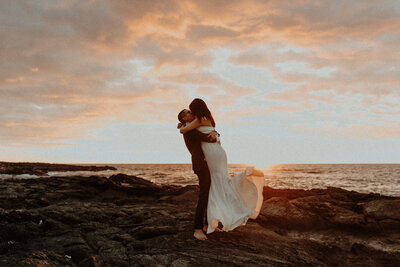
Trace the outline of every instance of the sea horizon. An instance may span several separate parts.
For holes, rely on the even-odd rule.
[[[80,162],[74,162],[52,161],[18,161],[0,160],[0,162],[17,163],[39,163],[62,164],[86,164],[84,165],[91,164],[157,164],[161,165],[163,164],[167,165],[172,164],[192,164],[189,162],[84,162],[86,161]],[[282,165],[292,165],[299,164],[303,165],[308,164],[312,165],[323,164],[360,164],[364,165],[373,164],[379,164],[383,165],[390,164],[400,164],[400,160],[399,162],[308,162],[304,163],[300,162],[292,163],[274,163],[265,165],[265,166]],[[240,165],[245,165],[254,166],[254,164],[240,163],[229,163],[227,164]]]
[[[286,163],[280,164],[273,164],[259,169],[264,173],[266,186],[278,189],[290,188],[295,189],[321,189],[331,187],[337,187],[348,190],[352,190],[364,193],[378,193],[383,195],[400,196],[400,163]],[[190,163],[74,163],[24,162],[33,164],[38,163],[75,165],[90,166],[110,166],[115,168],[114,170],[90,171],[48,171],[45,176],[55,177],[66,176],[83,176],[88,177],[93,175],[107,177],[121,173],[136,176],[148,180],[157,184],[169,184],[185,186],[198,184],[198,178],[194,173]],[[245,170],[251,164],[231,163],[228,166],[229,175],[233,176]],[[0,174],[0,178],[21,178],[21,179],[42,177],[44,175],[26,174],[6,174]]]

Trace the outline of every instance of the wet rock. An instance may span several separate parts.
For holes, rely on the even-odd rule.
[[[318,228],[321,223],[311,213],[307,212],[290,202],[287,198],[283,197],[273,197],[264,201],[260,212],[259,219],[261,223],[267,226],[274,226],[285,227],[289,229],[310,229],[315,227]]]
[[[176,233],[177,231],[175,227],[169,226],[146,226],[135,231],[134,234],[135,237],[140,240],[142,239],[146,239],[151,238],[162,235],[172,235]]]
[[[24,163],[4,162],[0,162],[0,174],[16,174],[14,175],[23,174],[28,174],[40,176],[48,176],[47,172],[56,172],[77,171],[93,171],[116,170],[116,168],[111,166],[85,166],[65,164],[36,163]]]
[[[109,177],[108,181],[113,183],[115,185],[121,190],[125,190],[133,192],[133,191],[137,194],[141,194],[139,195],[151,193],[159,191],[161,187],[149,181],[135,176],[131,176],[120,173],[120,174],[113,175]]]
[[[348,207],[353,206],[348,204],[344,200],[344,198],[340,197],[341,201],[332,201],[332,200],[328,202],[326,198],[319,196],[309,196],[311,197],[299,198],[291,201],[292,204],[299,208],[304,212],[308,213],[308,216],[314,218],[314,228],[317,223],[319,229],[325,228],[336,227],[342,227],[357,228],[365,226],[365,219],[363,215],[359,214]],[[337,204],[335,205],[331,203],[333,203]],[[341,203],[342,207],[337,205],[341,205]],[[330,196],[332,195],[328,193]]]
[[[99,255],[92,255],[88,257],[80,262],[79,265],[81,267],[98,267],[103,266],[103,265],[100,259]]]
[[[168,203],[181,204],[187,205],[189,203],[197,203],[198,196],[198,192],[190,190],[191,191],[185,191],[180,194],[175,196],[171,196],[167,198]]]
[[[387,200],[383,199],[385,200],[376,200],[360,204],[363,208],[363,211],[366,216],[370,216],[380,220],[387,219],[397,220],[400,221],[400,199],[391,200]]]
[[[264,201],[259,217],[255,220],[249,220],[246,225],[226,233],[212,233],[205,242],[193,239],[193,221],[198,193],[198,186],[181,187],[172,185],[160,186],[138,177],[119,174],[109,177],[64,177],[0,180],[0,266],[199,266],[353,266],[357,265],[372,266],[400,265],[399,199],[375,194],[362,194],[337,188],[305,190],[264,188]]]
[[[76,245],[66,248],[64,252],[65,254],[70,256],[73,262],[74,261],[75,263],[79,263],[84,260],[85,260],[90,257],[91,257],[91,253],[89,248],[84,244],[80,245]]]

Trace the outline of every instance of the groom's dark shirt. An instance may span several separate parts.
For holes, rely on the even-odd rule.
[[[208,134],[204,134],[194,129],[184,134],[184,140],[187,147],[192,156],[192,167],[194,172],[197,173],[206,167],[208,168],[201,146],[201,142],[210,142],[208,136]]]

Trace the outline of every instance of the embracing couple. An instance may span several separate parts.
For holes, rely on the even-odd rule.
[[[245,171],[232,177],[229,176],[226,152],[222,147],[219,139],[219,135],[215,130],[215,122],[211,113],[206,104],[203,100],[196,98],[191,103],[188,109],[182,110],[178,115],[179,122],[178,127],[183,135],[186,145],[192,156],[192,165],[194,173],[198,176],[200,189],[195,217],[195,227],[194,236],[196,239],[203,240],[208,239],[204,233],[210,234],[215,231],[229,231],[241,225],[245,225],[249,218],[254,219],[258,216],[263,200],[262,192],[264,184],[264,176],[262,172],[252,167],[248,167]],[[222,224],[222,230],[218,227]]]

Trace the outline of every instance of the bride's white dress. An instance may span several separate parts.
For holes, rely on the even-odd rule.
[[[252,167],[248,167],[245,171],[234,176],[230,177],[228,169],[226,152],[219,143],[212,143],[202,142],[201,146],[206,159],[211,176],[211,185],[209,195],[207,210],[208,229],[207,234],[212,233],[217,226],[218,228],[218,221],[222,223],[224,232],[232,230],[238,226],[245,224],[249,218],[254,219],[257,217],[260,211],[263,199],[262,191],[264,184],[264,177],[255,176],[251,176],[252,171]],[[214,130],[214,127],[208,126],[201,126],[196,129],[203,133],[209,133]]]

